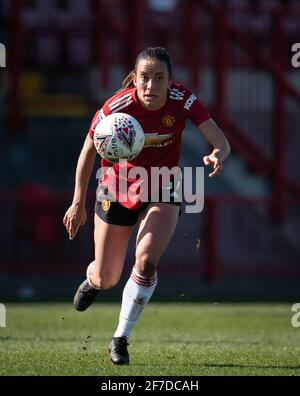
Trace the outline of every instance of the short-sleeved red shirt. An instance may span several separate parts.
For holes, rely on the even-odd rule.
[[[130,115],[136,118],[143,128],[145,135],[145,144],[143,149],[140,154],[126,165],[128,170],[135,166],[142,166],[149,172],[152,167],[166,167],[170,168],[178,166],[180,153],[182,133],[185,127],[186,120],[189,119],[197,126],[210,118],[205,108],[196,95],[192,93],[179,83],[173,83],[169,89],[166,103],[161,109],[153,111],[145,109],[141,104],[137,96],[137,91],[135,87],[124,89],[120,91],[104,103],[103,107],[96,113],[92,121],[89,131],[89,135],[92,139],[96,125],[106,116],[113,113],[122,112]],[[122,205],[130,209],[135,209],[141,206],[141,202],[133,202],[120,199],[119,191],[114,191],[110,186],[118,185],[118,180],[120,172],[120,166],[118,163],[113,165],[104,159],[101,162],[102,167],[113,167],[103,180],[110,191]],[[138,180],[127,179],[128,186]]]

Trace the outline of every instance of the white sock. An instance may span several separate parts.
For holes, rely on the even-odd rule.
[[[86,272],[86,276],[89,284],[92,288],[97,289],[99,290],[100,288],[94,286],[90,279],[90,274],[89,276],[90,268],[95,265],[95,261],[92,261],[88,266]]]
[[[157,273],[151,278],[147,278],[142,276],[133,268],[131,275],[124,288],[123,293],[122,304],[119,319],[119,323],[116,331],[113,337],[124,337],[128,338],[133,327],[137,321],[140,315],[144,308],[147,304],[151,297],[153,293],[157,283]]]

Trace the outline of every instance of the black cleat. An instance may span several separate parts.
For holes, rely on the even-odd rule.
[[[109,353],[111,361],[115,364],[118,365],[128,365],[129,363],[129,357],[127,349],[128,344],[127,341],[126,337],[114,337],[110,342],[108,348]]]
[[[87,279],[78,287],[76,294],[75,294],[73,303],[76,310],[79,311],[85,311],[94,301],[99,291],[99,290],[94,288],[90,286]]]

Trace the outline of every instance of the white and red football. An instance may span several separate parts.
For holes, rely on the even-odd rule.
[[[145,138],[143,129],[137,120],[133,117],[125,113],[114,113],[107,116],[100,121],[95,128],[93,138],[95,147],[100,156],[113,163],[117,162],[121,159],[131,160],[140,154],[144,146]]]

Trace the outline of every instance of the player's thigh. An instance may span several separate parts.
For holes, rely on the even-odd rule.
[[[132,227],[130,226],[120,226],[106,223],[95,213],[94,243],[95,241],[95,268],[94,266],[95,275],[107,281],[111,281],[113,284],[117,283],[121,275],[125,258]]]
[[[139,225],[136,242],[136,263],[146,261],[152,265],[156,266],[162,254],[166,248],[176,228],[180,209],[179,206],[166,203],[155,203],[148,206],[141,214],[139,220]]]

